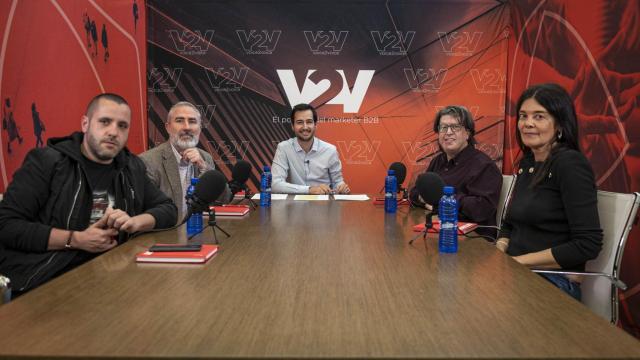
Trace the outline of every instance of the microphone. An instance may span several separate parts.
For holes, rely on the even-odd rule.
[[[232,178],[228,185],[232,193],[232,197],[237,193],[242,190],[246,191],[247,189],[246,183],[250,177],[252,165],[248,162],[243,160],[239,160],[234,166],[232,170]]]
[[[206,211],[209,209],[209,205],[215,201],[225,190],[227,181],[223,173],[217,170],[210,170],[201,175],[192,195],[187,195],[186,198],[188,209],[187,213],[181,223],[184,224],[193,213]]]
[[[407,170],[406,166],[401,162],[395,162],[390,165],[388,170],[394,170],[397,181],[397,187],[396,192],[403,192],[403,198],[408,198],[406,190],[402,185],[406,178]]]
[[[144,234],[157,232],[175,229],[186,223],[190,216],[195,212],[201,212],[209,210],[209,205],[222,195],[226,188],[227,180],[223,173],[217,170],[209,170],[201,175],[198,182],[195,187],[193,195],[189,196],[185,196],[187,202],[188,210],[183,219],[177,224],[171,227],[163,229],[154,229],[133,234],[129,239],[132,239],[140,235]]]
[[[208,225],[213,227],[213,231],[215,243],[218,244],[215,228],[220,229],[228,238],[230,235],[216,224],[215,215],[215,210],[210,209],[210,205],[214,203],[222,194],[225,190],[227,185],[227,180],[223,173],[217,170],[209,170],[200,176],[199,180],[194,189],[193,194],[187,194],[185,198],[187,202],[188,211],[181,223],[185,223],[193,213],[207,211],[209,214],[209,220]],[[200,232],[192,235],[187,239],[190,240]]]
[[[438,174],[431,172],[427,172],[419,175],[416,181],[416,187],[419,194],[422,198],[425,203],[431,205],[435,211],[443,194],[443,188],[445,185],[444,181]]]
[[[432,205],[432,210],[425,210],[425,229],[423,234],[423,238],[426,238],[426,234],[433,226],[432,217],[437,212],[439,201],[443,194],[443,188],[445,185],[444,181],[438,174],[431,172],[427,172],[419,175],[416,181],[416,188],[420,196],[426,204]],[[412,244],[417,237],[414,237],[408,244]]]
[[[397,180],[397,185],[396,192],[403,191],[403,200],[408,198],[407,190],[402,187],[402,184],[406,178],[407,170],[405,165],[401,162],[394,162],[389,166],[388,170],[395,170],[395,176]],[[382,193],[385,188],[383,184],[379,192]]]

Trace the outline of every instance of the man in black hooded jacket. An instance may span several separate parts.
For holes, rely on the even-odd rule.
[[[132,110],[120,95],[106,93],[96,96],[90,103],[82,120],[82,132],[76,132],[66,137],[49,139],[47,147],[33,149],[27,155],[21,167],[16,171],[0,205],[0,274],[10,278],[14,294],[21,294],[65,272],[126,241],[131,233],[157,228],[168,228],[176,223],[177,209],[171,200],[149,181],[143,162],[126,148]]]

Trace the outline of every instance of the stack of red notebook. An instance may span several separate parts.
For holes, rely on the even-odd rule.
[[[215,211],[215,216],[242,216],[246,215],[249,211],[249,205],[223,205],[221,206],[211,206],[210,209]]]
[[[210,259],[218,250],[218,245],[203,244],[199,251],[147,251],[136,254],[136,262],[167,263],[203,263]],[[159,247],[166,246],[180,246],[173,244],[158,244]]]

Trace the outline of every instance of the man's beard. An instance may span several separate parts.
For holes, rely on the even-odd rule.
[[[116,151],[113,151],[101,148],[101,141],[89,133],[84,136],[87,136],[87,143],[90,151],[98,160],[103,161],[107,161],[111,160],[116,157],[122,148],[117,140],[112,138],[106,138],[103,140],[110,140],[117,143],[117,147]]]
[[[315,131],[313,130],[306,134],[301,134],[297,133],[295,134],[298,140],[306,142],[308,141],[312,141],[315,135]]]
[[[196,147],[199,139],[193,134],[187,134],[191,136],[191,140],[182,140],[180,135],[179,133],[177,134],[172,134],[170,137],[171,142],[177,150],[181,151],[184,150]]]

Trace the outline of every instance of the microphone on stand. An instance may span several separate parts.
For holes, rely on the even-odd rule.
[[[227,183],[226,177],[219,170],[209,170],[200,176],[199,181],[195,186],[193,194],[186,196],[187,207],[188,209],[183,219],[177,224],[171,227],[164,229],[154,229],[136,233],[130,237],[130,239],[146,233],[156,232],[176,229],[186,223],[190,217],[195,212],[209,211],[209,205],[215,202],[218,197],[225,191]]]
[[[229,187],[233,196],[240,191],[246,191],[247,189],[246,183],[250,176],[251,172],[251,164],[248,162],[243,160],[239,160],[232,169],[232,178],[229,182]]]
[[[194,192],[190,195],[185,196],[188,210],[180,225],[184,224],[193,213],[208,211],[211,204],[215,202],[218,198],[225,190],[227,180],[223,173],[217,170],[209,170],[200,176],[198,182],[195,186]]]
[[[252,209],[256,208],[255,203],[250,199],[253,195],[252,193],[246,184],[251,174],[252,167],[250,163],[243,160],[237,161],[232,170],[232,178],[228,185],[231,191],[232,195],[232,200],[236,193],[244,190],[244,199],[249,200]]]
[[[193,194],[187,194],[186,198],[188,210],[186,215],[180,225],[185,223],[193,213],[207,211],[209,214],[209,219],[208,226],[212,226],[215,243],[218,244],[217,236],[215,229],[217,228],[223,232],[228,238],[230,235],[216,224],[215,210],[210,207],[226,189],[227,184],[227,180],[223,173],[217,170],[209,170],[200,176],[199,180],[194,189]],[[190,235],[189,240],[198,234]]]
[[[407,170],[406,166],[401,162],[395,162],[389,165],[388,170],[394,170],[397,181],[397,187],[396,192],[403,191],[403,199],[408,198],[407,192],[402,186],[402,184],[406,178]],[[384,184],[378,192],[383,193],[384,191]]]
[[[434,214],[437,214],[439,201],[443,194],[443,188],[445,185],[444,181],[437,173],[430,172],[419,175],[416,181],[416,188],[420,196],[425,203],[432,206],[432,210],[425,210],[425,229],[422,237],[425,238],[427,233],[433,226],[432,218]],[[417,236],[410,240],[409,244],[413,243],[417,237]]]
[[[402,187],[402,185],[406,178],[407,173],[407,169],[405,165],[401,162],[395,162],[390,165],[388,170],[394,170],[397,181],[397,193],[403,192],[402,199],[407,199],[408,197],[407,189]]]

